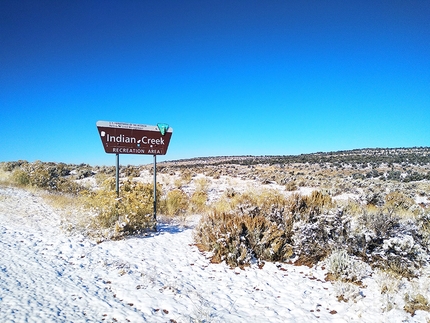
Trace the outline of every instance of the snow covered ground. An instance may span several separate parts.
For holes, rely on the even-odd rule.
[[[338,301],[339,290],[346,287],[324,281],[326,270],[319,268],[267,263],[261,270],[257,267],[231,269],[224,264],[213,264],[193,245],[192,229],[161,222],[157,233],[97,244],[78,234],[68,234],[60,228],[64,220],[61,214],[45,203],[39,194],[16,188],[0,187],[0,322],[344,322],[427,322],[430,318],[427,312],[419,311],[413,318],[399,307],[383,312],[384,302],[374,277],[366,278],[363,282],[367,287],[355,289],[356,298],[348,302]]]

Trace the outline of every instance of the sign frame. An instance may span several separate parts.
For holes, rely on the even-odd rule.
[[[97,121],[96,125],[105,151],[106,153],[123,154],[159,155],[166,155],[173,131],[172,128],[165,124],[160,124],[156,126],[150,125],[103,121]]]
[[[156,224],[156,210],[157,206],[156,199],[156,155],[166,155],[173,131],[173,129],[167,124],[158,122],[157,126],[141,124],[136,124],[119,122],[97,121],[96,124],[102,144],[106,153],[111,153],[116,154],[116,191],[118,199],[119,197],[119,154],[130,154],[153,155],[154,159],[154,181],[153,192],[154,196],[153,207],[153,216]]]

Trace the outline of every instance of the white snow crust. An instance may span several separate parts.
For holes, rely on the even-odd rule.
[[[65,219],[36,193],[16,188],[0,187],[0,322],[344,322],[425,322],[429,317],[426,312],[418,311],[414,317],[398,308],[382,312],[383,305],[377,285],[372,277],[364,279],[365,288],[356,293],[356,301],[339,301],[336,296],[341,288],[347,287],[324,281],[326,271],[320,267],[314,268],[267,262],[262,269],[253,266],[242,269],[232,269],[224,264],[214,264],[193,245],[192,229],[173,224],[159,223],[158,232],[143,236],[132,237],[118,241],[109,241],[98,244],[77,233],[69,234],[61,228]]]

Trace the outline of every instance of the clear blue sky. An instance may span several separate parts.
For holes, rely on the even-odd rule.
[[[146,124],[168,123],[174,130],[167,155],[157,158],[163,160],[222,155],[285,155],[359,148],[430,146],[430,1],[377,0],[365,1],[286,1],[156,0],[78,1],[74,0],[30,1],[0,0],[0,134],[2,139],[0,162],[21,159],[77,163],[114,165],[115,157],[104,152],[95,124],[99,120]],[[121,155],[121,164],[144,164],[152,162],[152,156]]]

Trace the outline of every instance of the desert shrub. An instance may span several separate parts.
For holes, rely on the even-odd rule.
[[[360,203],[357,201],[350,199],[349,199],[344,207],[344,212],[349,215],[354,217],[361,216],[365,211],[366,206],[364,206]]]
[[[223,196],[222,195],[219,199],[212,203],[211,204],[209,208],[211,212],[222,213],[230,213],[232,210],[230,203],[230,201],[227,197]]]
[[[241,238],[244,234],[244,229],[241,223],[240,218],[230,213],[220,213],[212,212],[212,213],[204,216],[200,221],[193,233],[196,244],[201,251],[211,252],[212,262],[217,263],[224,261],[231,266],[242,266],[249,263],[251,256],[249,252]]]
[[[208,179],[205,177],[200,177],[202,178],[195,179],[194,182],[196,189],[189,199],[189,207],[188,211],[192,213],[200,213],[204,212],[207,208],[208,193],[209,183]]]
[[[45,189],[51,192],[61,192],[73,194],[76,194],[83,189],[81,185],[78,184],[67,176],[70,174],[70,169],[66,164],[62,163],[57,164],[51,163],[44,163],[37,161],[38,162],[30,163],[24,162],[14,165],[12,175],[12,180],[16,185],[25,186],[30,186]]]
[[[419,173],[415,171],[416,172],[408,172],[408,174],[404,177],[403,182],[407,182],[420,181],[425,179],[429,179],[429,174]]]
[[[408,197],[403,193],[399,191],[395,191],[387,194],[385,198],[385,202],[384,207],[390,215],[391,214],[400,214],[404,215],[406,213],[410,210],[411,210],[411,214],[413,213],[412,208],[415,204],[414,200],[412,198]]]
[[[166,197],[162,204],[163,205],[162,209],[165,214],[169,216],[177,216],[185,214],[188,208],[190,202],[188,197],[186,193],[179,189],[175,189],[168,192]]]
[[[2,162],[2,166],[3,170],[8,172],[12,172],[16,169],[29,164],[29,162],[24,160],[17,160],[19,161]]]
[[[285,189],[288,191],[294,191],[298,189],[298,187],[295,181],[290,181],[285,184]]]
[[[193,175],[192,170],[191,170],[188,168],[181,168],[177,178],[174,181],[174,186],[179,189],[183,188],[182,187],[187,185],[191,183]]]
[[[41,162],[36,162],[29,165],[29,169],[30,185],[40,188],[44,188],[49,190],[53,190],[56,185],[56,179],[58,175],[53,167],[49,165],[45,165]]]
[[[121,170],[122,174],[126,177],[139,177],[140,175],[140,168],[136,166],[133,166],[129,165],[127,166],[122,168]]]
[[[381,296],[382,310],[386,312],[390,311],[397,307],[397,301],[396,297],[398,293],[399,294],[401,286],[403,285],[402,279],[401,279],[396,275],[394,273],[378,269],[376,269],[373,274],[374,279],[379,289]]]
[[[120,220],[124,221],[120,223],[121,227],[121,232],[129,234],[142,231],[149,229],[155,229],[156,223],[154,223],[153,213],[154,201],[153,195],[154,191],[152,184],[148,184],[126,180],[121,187],[120,198]],[[159,197],[161,194],[161,189],[158,185],[157,190],[157,203],[159,203]]]
[[[186,184],[189,184],[191,182],[192,178],[192,172],[188,169],[186,168],[181,171],[181,177],[182,181]]]
[[[286,202],[286,207],[289,213],[295,217],[296,217],[303,213],[307,210],[306,198],[298,193],[295,193],[289,197]]]
[[[285,226],[285,221],[291,222],[291,217],[288,212],[289,199],[279,192],[272,189],[265,189],[259,192],[249,191],[238,193],[232,190],[227,190],[224,195],[216,204],[218,210],[225,212],[231,212],[238,215],[262,216],[279,225]]]
[[[292,239],[295,253],[298,257],[298,263],[311,266],[324,259],[333,249],[340,248],[349,242],[350,228],[350,219],[341,209],[328,212],[328,214],[311,214],[294,223]]]
[[[30,184],[30,177],[28,173],[22,169],[18,168],[13,170],[11,180],[12,178],[13,183],[20,186],[26,186]]]
[[[358,180],[362,180],[366,178],[365,177],[363,174],[359,173],[353,173],[352,175],[352,179]]]
[[[180,178],[176,178],[174,181],[174,186],[179,189],[181,189],[181,188],[184,184],[183,180]]]
[[[233,194],[230,202],[234,211],[243,214],[248,214],[254,216],[261,214],[262,210],[258,200],[258,193],[251,191],[246,191],[248,192]]]
[[[78,179],[82,179],[90,177],[94,175],[94,173],[92,169],[88,166],[83,166],[78,169],[75,176]]]
[[[236,206],[236,205],[233,200],[233,197],[238,193],[236,192],[232,189],[229,188],[225,190],[225,191],[220,197],[209,206],[210,211],[213,212],[221,214],[224,213],[231,213]]]
[[[83,191],[82,195],[84,198],[84,205],[89,208],[94,212],[95,216],[92,222],[94,228],[102,228],[104,229],[113,228],[116,222],[119,218],[119,200],[116,191],[105,187],[99,190],[94,192],[90,191]]]
[[[386,177],[387,180],[400,181],[401,181],[402,177],[401,179],[401,173],[400,171],[396,171],[392,170],[392,171],[387,172]]]
[[[156,223],[153,217],[153,185],[126,180],[121,183],[120,195],[119,199],[115,190],[115,179],[108,179],[100,189],[92,192],[86,191],[82,194],[85,196],[85,205],[95,212],[92,225],[96,229],[98,228],[107,229],[109,238],[117,238],[127,235],[155,229]],[[157,199],[161,192],[161,188],[157,186]]]
[[[199,192],[207,192],[209,187],[209,182],[207,178],[206,177],[202,177],[197,179],[194,181],[196,187],[196,191]]]
[[[382,247],[382,251],[375,261],[375,265],[393,272],[405,277],[413,277],[419,274],[417,270],[427,263],[427,256],[425,250],[421,244],[417,235],[410,232],[402,232],[393,237],[384,240]]]
[[[370,209],[364,207],[361,214],[357,218],[354,228],[353,235],[356,243],[351,246],[353,253],[360,255],[365,258],[370,255],[382,245],[384,239],[387,238],[394,229],[394,227],[398,226],[398,218],[393,217],[376,209],[374,212]]]
[[[374,267],[384,269],[405,277],[412,277],[416,275],[416,271],[427,263],[427,257],[425,245],[416,222],[412,221],[402,221],[397,217],[379,210],[379,212],[373,213],[364,212],[362,216],[358,218],[358,222],[352,235],[354,243],[349,245],[350,251],[354,254],[360,257]]]
[[[376,191],[376,193],[373,189],[371,190],[370,190],[366,193],[364,198],[366,205],[372,206],[379,207],[384,205],[384,198],[380,191]]]
[[[376,282],[379,288],[381,294],[394,294],[398,293],[402,282],[397,275],[394,275],[393,273],[378,269],[374,271],[375,282]]]
[[[96,175],[99,174],[104,174],[110,176],[115,176],[116,171],[116,167],[114,166],[97,166],[99,167],[95,167],[96,171]]]
[[[223,237],[224,248],[219,247],[220,234],[212,234],[215,244],[206,243],[206,250],[214,251],[215,259],[228,261],[232,265],[237,264],[242,265],[251,258],[266,260],[282,259],[285,255],[290,253],[293,249],[303,263],[313,264],[324,258],[331,249],[345,239],[348,223],[345,219],[342,212],[332,212],[328,215],[319,216],[321,212],[325,211],[334,204],[329,196],[319,192],[314,192],[309,196],[302,196],[295,194],[287,198],[278,191],[267,189],[259,192],[251,191],[240,193],[227,191],[212,207],[212,214],[202,220],[197,230],[202,230],[202,226],[208,230],[221,230],[223,235],[228,235],[230,240]],[[243,251],[232,252],[232,244]],[[222,213],[221,222],[217,222],[216,215]],[[211,237],[201,236],[203,240]],[[288,252],[284,251],[287,245]]]
[[[275,223],[271,221],[266,217],[262,216],[252,217],[248,215],[243,218],[246,228],[245,240],[253,256],[259,261],[284,261],[292,255],[292,247],[286,243],[287,239],[285,232],[282,228]]]
[[[229,198],[227,199],[231,199],[233,198],[238,194],[240,193],[236,192],[233,188],[227,188],[224,193],[223,196]]]
[[[63,193],[72,194],[76,194],[82,190],[84,189],[81,185],[70,179],[62,177],[58,177],[60,178],[57,178],[55,182],[57,182],[53,185],[51,190],[56,192]]]
[[[430,251],[430,213],[422,213],[421,215],[417,217],[417,224],[419,228],[419,232],[422,238],[424,245],[426,245],[428,250]]]
[[[202,218],[194,232],[194,238],[197,245],[201,250],[211,252],[213,262],[219,262],[224,261],[231,266],[242,266],[249,265],[252,260],[263,261],[285,261],[292,253],[292,247],[286,243],[284,231],[279,229],[277,225],[271,222],[266,218],[262,216],[238,215],[230,213],[220,213],[212,212]]]
[[[422,212],[415,217],[401,218],[395,214],[403,207],[410,209],[411,202],[407,197],[396,194],[389,195],[384,206],[349,201],[346,206],[338,207],[327,194],[316,190],[309,196],[294,194],[286,198],[277,191],[268,190],[239,193],[229,189],[218,201],[211,206],[211,213],[202,219],[196,230],[196,241],[203,246],[203,250],[213,252],[214,261],[226,260],[230,265],[244,265],[253,259],[264,260],[282,259],[278,252],[284,255],[294,251],[296,263],[311,266],[327,258],[333,267],[332,274],[335,278],[349,283],[360,279],[360,270],[364,268],[364,262],[375,268],[381,269],[403,277],[414,277],[427,262],[430,236],[430,227],[427,215]],[[395,212],[389,212],[387,207],[391,207]],[[345,249],[345,254],[336,251]]]
[[[345,249],[338,249],[334,250],[326,260],[327,267],[328,273],[331,279],[344,281],[349,282],[359,282],[368,274],[367,265],[363,262],[349,255]]]
[[[64,163],[58,163],[53,165],[56,169],[56,174],[57,172],[58,176],[62,176],[62,177],[70,175],[71,171],[71,170],[70,166]]]
[[[215,179],[220,179],[221,175],[221,173],[217,171],[215,171],[214,173],[213,171],[212,177]]]

